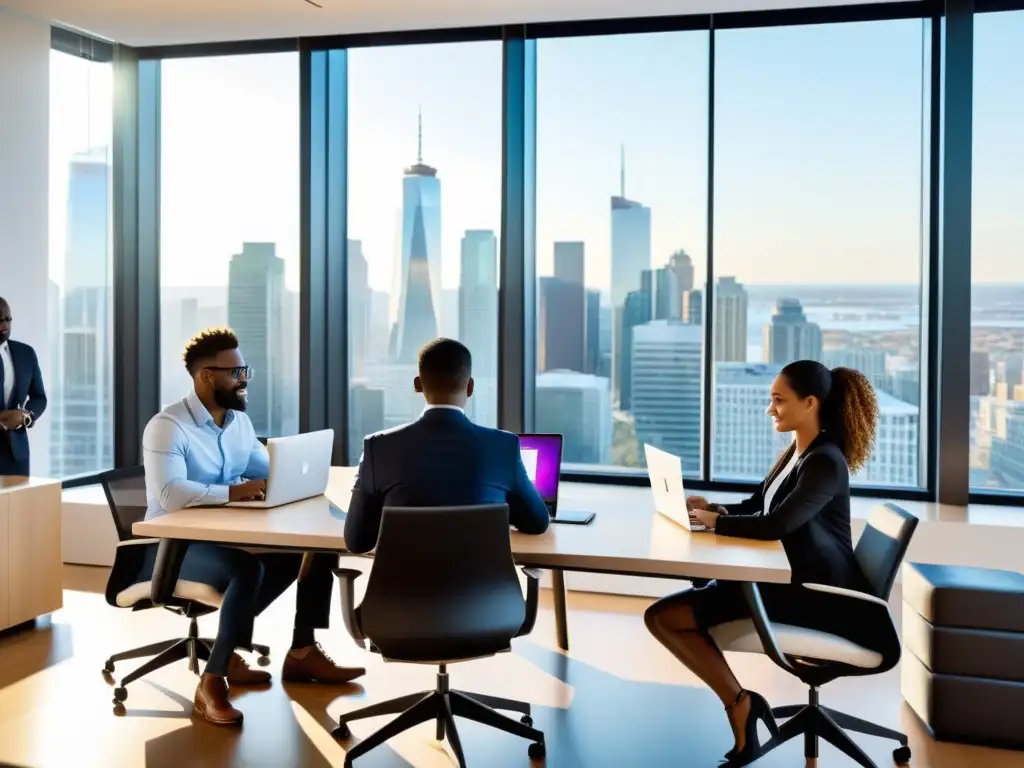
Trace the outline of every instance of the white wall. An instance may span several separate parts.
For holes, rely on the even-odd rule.
[[[11,304],[13,321],[12,337],[33,346],[38,354],[45,383],[50,370],[48,325],[49,135],[49,80],[50,28],[48,24],[0,8],[0,294]],[[41,428],[31,430],[34,472],[48,468],[49,429]]]

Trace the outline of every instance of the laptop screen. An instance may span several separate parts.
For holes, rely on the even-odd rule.
[[[546,503],[554,504],[557,499],[562,448],[562,436],[557,434],[523,434],[519,436],[521,455],[529,477]]]

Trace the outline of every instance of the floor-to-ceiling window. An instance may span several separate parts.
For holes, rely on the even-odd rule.
[[[497,426],[498,255],[501,232],[502,47],[499,41],[354,49],[348,52],[348,262],[349,302],[348,335],[350,380],[349,453],[356,460],[366,434],[415,419],[423,409],[423,398],[412,389],[419,349],[439,335],[462,341],[472,354],[475,391],[466,411],[478,424]]]
[[[853,482],[873,486],[917,487],[923,482],[921,440],[926,411],[922,396],[922,346],[929,329],[922,327],[922,264],[928,245],[923,223],[927,197],[928,62],[929,22],[904,20],[726,30],[716,33],[714,153],[714,395],[712,479],[759,481],[792,436],[776,432],[766,411],[772,381],[785,364],[803,358],[859,370],[871,381],[878,396],[879,417],[874,456]]]
[[[975,491],[1024,492],[1024,286],[1024,254],[1017,239],[1022,229],[1021,206],[1024,196],[1024,102],[1016,96],[1024,85],[1024,11],[977,14],[974,21],[972,268],[971,423],[971,486]]]
[[[708,137],[708,32],[541,39],[537,43],[536,127],[536,325],[526,331],[536,335],[535,429],[563,434],[563,461],[567,464],[643,467],[645,442],[678,454],[688,477],[701,473],[703,322],[701,286],[706,277]]]
[[[53,49],[50,56],[50,272],[48,303],[50,373],[46,382],[49,405],[39,427],[50,430],[50,455],[33,455],[33,473],[63,478],[113,467],[113,331],[111,211],[111,182],[113,102],[113,67],[109,61],[96,61]],[[17,291],[13,286],[4,289],[16,324],[19,308]]]
[[[243,356],[253,372],[248,385],[248,413],[259,435],[278,435],[298,432],[299,360],[299,256],[300,242],[299,59],[297,52],[167,60],[162,61],[160,142],[161,402],[166,404],[182,397],[191,384],[181,357],[188,340],[208,327],[228,326],[238,335]]]

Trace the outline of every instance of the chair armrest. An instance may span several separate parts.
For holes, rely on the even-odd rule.
[[[156,608],[165,606],[172,600],[182,564],[190,542],[185,540],[165,539],[160,539],[155,559],[151,580],[151,602]]]
[[[526,591],[526,603],[525,620],[515,637],[527,635],[533,631],[537,616],[539,604],[539,588],[542,575],[540,570],[523,566],[522,571],[527,576]]]
[[[879,597],[862,592],[823,584],[809,583],[805,583],[801,585],[808,589],[833,595],[877,604],[883,607],[888,611],[889,606],[888,602]]]
[[[747,603],[755,629],[762,644],[765,654],[777,665],[794,676],[800,677],[797,671],[782,652],[772,631],[757,584],[750,582],[741,582],[741,588]]]
[[[366,638],[362,632],[356,612],[354,593],[354,587],[356,579],[363,575],[363,572],[355,569],[340,568],[333,571],[339,582],[339,588],[343,618],[346,629],[357,645],[365,649]]]

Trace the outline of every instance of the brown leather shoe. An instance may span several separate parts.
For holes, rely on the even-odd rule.
[[[325,654],[319,643],[302,649],[294,649],[288,652],[282,668],[282,679],[289,682],[315,682],[324,684],[341,685],[349,682],[365,674],[365,669],[360,667],[349,668],[339,666]]]
[[[262,685],[269,684],[271,679],[271,675],[268,671],[254,669],[250,668],[245,660],[238,653],[234,653],[230,659],[227,674],[227,682],[231,685]]]
[[[232,706],[227,698],[228,688],[225,678],[204,673],[201,677],[195,693],[193,715],[217,725],[241,725],[243,717],[243,713]]]

